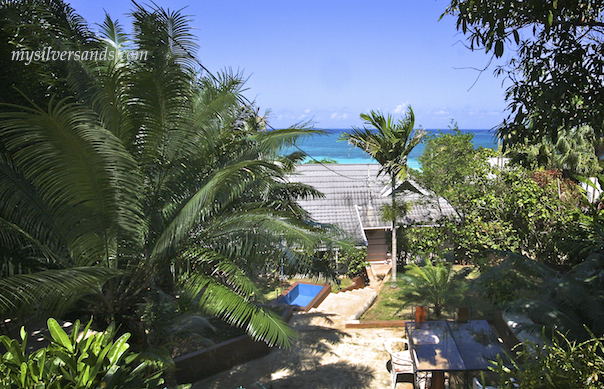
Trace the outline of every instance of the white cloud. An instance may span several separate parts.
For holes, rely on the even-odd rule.
[[[439,109],[434,109],[432,112],[432,114],[437,115],[450,115],[451,113],[450,109],[449,109],[446,107],[442,107]]]
[[[349,115],[347,114],[349,113],[341,113],[335,112],[330,115],[330,119],[341,120],[347,119]]]
[[[408,101],[401,104],[397,105],[394,111],[395,114],[400,114],[404,113],[406,109],[409,105],[409,103]]]
[[[309,109],[307,109],[303,112],[306,114],[310,113],[312,111]]]

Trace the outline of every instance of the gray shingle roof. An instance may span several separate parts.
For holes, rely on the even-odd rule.
[[[363,229],[389,228],[390,223],[381,219],[379,215],[380,207],[390,201],[389,181],[385,175],[377,176],[381,165],[375,164],[304,164],[296,167],[295,173],[289,177],[292,182],[298,182],[311,185],[324,194],[325,198],[311,199],[300,201],[301,206],[310,213],[317,222],[335,225],[348,233],[356,240],[360,242],[364,241]],[[401,222],[406,225],[417,223],[430,224],[444,216],[455,217],[455,211],[444,198],[438,198],[413,182],[408,182],[399,186],[397,199],[412,202],[411,209]]]

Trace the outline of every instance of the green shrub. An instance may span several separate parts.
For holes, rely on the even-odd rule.
[[[429,260],[421,267],[413,263],[407,266],[405,274],[401,277],[404,281],[401,296],[406,305],[426,305],[430,307],[434,314],[435,318],[440,318],[444,310],[462,303],[467,289],[467,284],[463,281],[468,273],[468,268],[456,272],[450,263],[439,261],[434,265]]]
[[[519,352],[518,356],[522,363],[513,362],[513,368],[505,367],[500,358],[491,370],[497,372],[500,378],[499,388],[538,389],[551,389],[582,388],[589,389],[604,388],[603,374],[604,370],[604,338],[598,338],[594,336],[586,341],[580,342],[568,339],[562,332],[556,332],[552,338],[548,340],[544,331],[542,343],[525,342],[523,349]]]
[[[351,279],[357,276],[362,276],[366,275],[366,267],[370,264],[366,261],[367,255],[365,248],[358,249],[354,248],[355,249],[348,249],[344,250],[341,256],[341,262],[347,265],[347,270],[345,275]]]
[[[126,332],[114,341],[115,327],[112,323],[104,333],[90,333],[91,320],[80,335],[80,321],[75,322],[72,332],[69,336],[53,318],[47,320],[51,337],[49,346],[30,353],[26,353],[27,334],[23,326],[20,332],[21,342],[4,335],[0,337],[0,341],[5,347],[7,351],[0,360],[0,389],[26,388],[31,389],[51,389],[68,388],[72,389],[89,388],[115,389],[120,388],[156,388],[163,384],[162,371],[155,368],[141,355],[130,352],[128,341],[130,334]]]

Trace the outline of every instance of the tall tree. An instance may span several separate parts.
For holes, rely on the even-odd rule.
[[[419,178],[424,186],[432,191],[437,195],[446,198],[462,215],[468,212],[472,207],[471,203],[483,190],[483,184],[489,172],[487,159],[492,150],[481,148],[477,150],[474,146],[472,133],[463,133],[455,126],[453,133],[446,133],[442,132],[437,135],[427,137],[426,146],[419,159],[422,169]]]
[[[393,212],[401,207],[396,202],[396,190],[399,182],[407,180],[408,174],[407,158],[414,147],[418,145],[427,133],[421,129],[414,131],[415,117],[412,109],[409,106],[406,115],[397,121],[390,115],[384,116],[380,111],[372,111],[368,114],[360,114],[366,126],[362,128],[353,128],[350,133],[343,132],[339,140],[346,141],[367,153],[381,165],[380,174],[384,173],[390,178],[391,194],[392,224],[392,287],[396,287],[397,265],[397,212]]]
[[[309,187],[287,184],[284,177],[301,155],[280,155],[285,146],[317,131],[294,127],[282,130],[266,131],[256,109],[242,95],[243,81],[241,75],[224,72],[215,76],[199,73],[188,19],[179,12],[172,12],[156,7],[148,9],[135,3],[133,12],[134,36],[126,36],[119,24],[107,16],[101,31],[103,48],[117,54],[98,61],[77,61],[91,80],[83,99],[52,97],[47,105],[9,105],[0,115],[0,251],[4,264],[0,290],[0,311],[7,315],[34,311],[43,314],[75,305],[100,320],[117,321],[124,331],[130,331],[139,347],[154,344],[152,321],[142,316],[157,295],[168,296],[174,302],[190,301],[195,314],[209,314],[246,329],[249,334],[272,344],[287,345],[292,331],[275,314],[255,304],[257,293],[248,276],[268,261],[306,264],[307,255],[325,235],[323,228],[311,226],[296,199],[317,194]],[[123,54],[135,50],[147,50],[148,58],[134,62]],[[67,86],[78,90],[80,83],[74,83]]]
[[[604,136],[604,84],[601,80],[604,76],[604,4],[603,0],[537,1],[507,0],[452,0],[445,13],[457,17],[457,29],[468,35],[469,47],[473,50],[483,50],[496,57],[502,57],[505,50],[512,50],[507,66],[497,69],[497,73],[509,76],[513,83],[507,92],[509,117],[499,126],[498,131],[505,141],[514,143],[549,138],[555,145],[560,130],[569,130],[586,125],[593,127],[597,140]]]

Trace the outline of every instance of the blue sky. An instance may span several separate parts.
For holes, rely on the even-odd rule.
[[[453,118],[462,129],[489,129],[499,124],[505,116],[505,80],[494,76],[495,63],[475,82],[479,74],[470,68],[484,68],[489,59],[483,52],[472,52],[462,45],[463,36],[455,31],[455,18],[448,16],[438,21],[449,2],[440,0],[348,1],[283,0],[275,1],[232,1],[154,0],[157,5],[174,10],[186,7],[183,12],[190,16],[199,47],[198,56],[205,67],[214,72],[227,68],[241,71],[249,78],[246,95],[260,106],[262,110],[271,109],[270,122],[276,128],[286,127],[300,121],[313,120],[317,128],[345,128],[362,125],[359,114],[373,109],[401,115],[407,105],[411,105],[416,115],[416,125],[429,129],[446,129]],[[114,1],[66,0],[90,23],[102,23],[105,11],[123,24],[131,24],[126,14],[131,10],[131,3]]]

